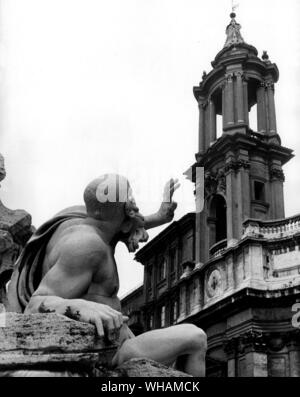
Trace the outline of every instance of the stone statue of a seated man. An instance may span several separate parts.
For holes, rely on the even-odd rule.
[[[173,219],[176,204],[171,198],[179,183],[173,180],[166,184],[163,201],[158,212],[152,215],[143,217],[136,205],[127,179],[120,175],[106,174],[92,181],[86,188],[84,194],[85,206],[71,207],[61,212],[40,227],[26,245],[19,259],[8,289],[9,311],[29,313],[40,313],[55,312],[80,321],[94,324],[100,337],[105,336],[112,340],[117,334],[119,338],[119,348],[112,361],[112,366],[119,365],[131,358],[145,357],[167,365],[175,363],[178,369],[195,376],[205,376],[206,335],[201,329],[191,324],[183,324],[147,332],[135,337],[126,324],[127,318],[121,314],[120,302],[117,296],[119,285],[118,272],[114,256],[115,246],[120,240],[126,244],[130,252],[134,252],[138,247],[140,242],[145,242],[148,238],[147,229],[169,222]],[[109,192],[114,192],[114,200],[109,199]]]

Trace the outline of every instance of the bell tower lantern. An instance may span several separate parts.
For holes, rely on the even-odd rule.
[[[203,72],[202,81],[193,90],[199,109],[199,143],[195,166],[204,167],[205,183],[205,203],[203,212],[196,214],[196,258],[199,263],[204,263],[209,259],[211,250],[215,250],[221,245],[232,246],[242,237],[243,223],[248,218],[267,220],[284,218],[284,204],[283,189],[284,175],[281,167],[293,156],[291,150],[282,146],[277,129],[274,93],[279,74],[276,64],[271,62],[266,51],[259,57],[255,47],[246,43],[241,34],[241,26],[236,20],[236,14],[232,11],[230,22],[226,29],[226,39],[224,47],[216,56],[212,64],[212,70],[208,73]]]

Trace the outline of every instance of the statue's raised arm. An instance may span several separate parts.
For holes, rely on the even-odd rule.
[[[164,224],[172,221],[174,217],[174,213],[177,207],[177,203],[173,199],[174,192],[178,189],[180,185],[177,179],[171,178],[165,185],[163,193],[163,200],[158,211],[155,213],[144,217],[145,221],[144,229],[148,229],[153,228]]]

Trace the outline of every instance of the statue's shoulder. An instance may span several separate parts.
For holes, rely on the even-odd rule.
[[[97,256],[102,256],[106,255],[109,251],[109,247],[107,243],[103,240],[96,228],[91,225],[80,223],[71,225],[64,230],[60,231],[57,231],[59,234],[55,244],[59,251],[65,255],[72,257],[70,258],[88,256],[86,257]],[[63,228],[66,225],[62,225]]]
[[[72,214],[84,215],[88,214],[86,212],[86,207],[83,205],[76,205],[69,207],[65,208],[59,212],[55,214],[54,218],[55,217]]]

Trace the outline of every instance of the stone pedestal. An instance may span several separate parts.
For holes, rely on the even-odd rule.
[[[29,370],[53,370],[54,372],[60,370],[66,371],[71,368],[73,372],[91,373],[96,365],[106,364],[116,352],[117,344],[109,344],[104,339],[98,338],[93,325],[71,320],[64,316],[55,314],[37,314],[27,315],[12,313],[5,313],[6,318],[5,322],[5,326],[0,328],[0,371]]]
[[[132,359],[113,369],[109,365],[118,348],[117,338],[115,342],[110,342],[104,338],[99,338],[93,325],[72,320],[64,316],[52,313],[46,314],[34,314],[28,315],[12,313],[1,313],[6,316],[4,326],[0,328],[0,377],[125,377],[164,376],[162,377],[189,376],[148,359]]]

